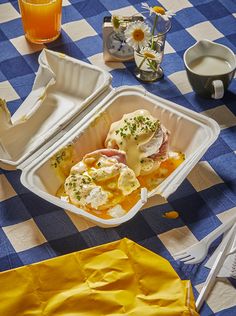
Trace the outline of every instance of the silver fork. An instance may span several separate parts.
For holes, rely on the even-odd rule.
[[[175,260],[179,260],[185,263],[186,264],[196,264],[204,260],[208,252],[208,250],[212,242],[229,229],[231,228],[236,221],[236,216],[222,224],[214,230],[201,240],[193,245],[184,250],[173,255],[173,256]]]

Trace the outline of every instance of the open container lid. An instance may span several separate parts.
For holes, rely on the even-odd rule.
[[[44,49],[39,56],[39,68],[33,86],[32,91],[12,117],[5,103],[0,101],[0,161],[9,166],[16,167],[28,158],[34,152],[44,144],[64,127],[93,101],[106,90],[108,90],[112,77],[109,73],[97,67],[57,52]]]

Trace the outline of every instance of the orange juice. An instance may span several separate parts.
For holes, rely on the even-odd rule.
[[[60,35],[61,22],[62,0],[19,0],[20,9],[22,17],[23,26],[25,33],[26,38],[30,41],[34,43],[45,43],[50,42],[56,39]]]

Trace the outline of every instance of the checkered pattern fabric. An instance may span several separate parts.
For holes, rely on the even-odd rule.
[[[209,272],[204,266],[204,262],[200,264],[188,266],[174,260],[172,256],[174,252],[182,249],[205,236],[236,212],[236,161],[235,157],[236,145],[236,80],[234,79],[222,100],[206,100],[196,96],[187,80],[182,57],[185,50],[198,40],[205,38],[227,46],[236,52],[236,0],[160,0],[147,2],[151,5],[160,5],[177,13],[172,19],[172,28],[168,34],[164,59],[162,65],[165,75],[161,81],[143,85],[148,91],[215,119],[221,127],[221,132],[219,137],[175,193],[170,196],[167,201],[158,196],[149,201],[145,210],[140,211],[132,220],[116,228],[102,229],[41,199],[25,188],[20,182],[20,171],[12,171],[0,170],[0,271],[10,269],[75,251],[127,237],[168,259],[182,279],[191,279],[196,297]],[[38,56],[43,47],[51,49],[91,63],[107,70],[113,75],[113,87],[124,85],[142,85],[133,76],[134,62],[104,65],[102,53],[102,25],[103,17],[111,14],[130,15],[141,11],[141,0],[64,0],[63,5],[62,30],[60,38],[47,45],[31,45],[25,40],[17,1],[0,0],[0,97],[7,100],[12,115],[30,92],[38,65]],[[202,310],[201,315],[236,315],[236,282],[232,279],[218,280]],[[163,212],[177,210],[180,215],[178,219],[168,219],[163,217]],[[209,256],[218,244],[219,240],[211,246]]]

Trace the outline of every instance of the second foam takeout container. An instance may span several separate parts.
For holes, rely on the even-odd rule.
[[[109,227],[116,226],[131,219],[145,203],[145,191],[139,202],[127,213],[121,217],[109,219],[103,219],[89,213],[55,196],[58,189],[64,181],[55,170],[51,160],[64,148],[72,147],[78,162],[87,153],[104,147],[104,141],[112,122],[119,120],[124,114],[140,109],[146,109],[164,125],[171,132],[170,143],[170,150],[183,152],[186,157],[185,161],[155,189],[147,194],[147,198],[159,193],[166,198],[175,191],[191,170],[218,136],[220,130],[218,124],[211,119],[174,103],[151,94],[142,88],[124,86],[114,90],[110,85],[111,79],[110,74],[96,67],[65,55],[47,50],[43,50],[39,57],[39,68],[32,91],[11,119],[5,107],[0,107],[1,112],[0,149],[0,161],[6,165],[16,167],[22,170],[21,181],[31,191],[48,201],[58,206],[80,215],[102,227]]]

